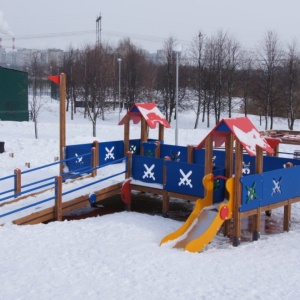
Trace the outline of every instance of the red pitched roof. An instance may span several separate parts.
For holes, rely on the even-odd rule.
[[[272,154],[274,151],[265,138],[263,138],[250,120],[246,117],[242,117],[238,118],[222,119],[213,129],[199,144],[195,149],[199,149],[204,146],[206,138],[211,135],[213,136],[213,141],[215,142],[215,146],[218,147],[222,145],[225,141],[228,134],[233,133],[236,139],[240,141],[244,149],[252,156],[256,155],[256,146],[260,147],[265,151]]]
[[[155,128],[157,123],[161,124],[167,128],[171,127],[170,126],[170,125],[164,117],[163,115],[157,107],[155,103],[146,103],[142,104],[134,104],[128,112],[127,114],[129,114],[130,118],[133,122],[135,124],[139,123],[141,121],[141,117],[143,117],[146,121],[149,127],[153,129]],[[125,121],[125,115],[121,121],[120,121],[118,125],[123,125]]]

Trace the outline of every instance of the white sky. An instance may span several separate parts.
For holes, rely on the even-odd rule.
[[[232,0],[227,1],[221,0],[188,0],[180,2],[175,0],[151,1],[130,0],[124,1],[119,0],[101,1],[52,0],[40,2],[36,0],[17,0],[13,1],[2,1],[0,8],[0,28],[0,36],[3,40],[2,45],[6,47],[12,47],[12,42],[4,33],[11,30],[16,38],[16,47],[36,48],[55,47],[64,49],[71,44],[80,47],[86,44],[95,42],[96,36],[96,18],[102,13],[102,41],[107,40],[111,42],[115,42],[124,37],[129,37],[136,43],[145,49],[154,52],[162,47],[164,40],[171,36],[180,40],[185,48],[200,30],[210,36],[220,30],[227,32],[241,42],[245,48],[254,48],[261,41],[268,30],[274,30],[283,42],[289,42],[294,38],[300,41],[300,20],[299,16],[300,2],[296,0],[283,1],[277,0],[254,0],[250,1]],[[32,39],[23,39],[27,36]],[[51,37],[45,37],[52,33]]]

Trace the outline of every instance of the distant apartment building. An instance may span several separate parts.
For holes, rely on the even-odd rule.
[[[37,50],[32,49],[20,48],[16,50],[7,50],[4,48],[0,48],[0,65],[4,67],[10,67],[19,69],[24,70],[29,66],[31,61],[32,61],[33,55],[36,55],[41,64],[47,65],[52,64],[60,66],[62,64],[64,56],[64,51],[59,49],[55,49]]]

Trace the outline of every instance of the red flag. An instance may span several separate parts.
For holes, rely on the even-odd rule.
[[[57,75],[53,76],[48,76],[48,79],[53,82],[57,84],[58,85],[60,85],[60,75]]]

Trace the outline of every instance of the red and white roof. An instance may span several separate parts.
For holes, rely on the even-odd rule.
[[[170,126],[170,125],[167,121],[164,116],[157,107],[155,103],[146,103],[142,104],[134,104],[128,112],[127,114],[129,114],[130,118],[133,122],[135,124],[139,123],[141,121],[141,117],[143,117],[146,121],[148,125],[151,129],[155,128],[157,123],[161,124],[167,128],[171,127]],[[119,123],[118,125],[122,125],[125,123],[126,115]]]
[[[262,137],[251,121],[246,117],[241,117],[239,118],[222,119],[206,137],[200,143],[195,149],[200,149],[204,147],[205,141],[208,136],[212,135],[216,147],[220,146],[225,142],[226,138],[229,133],[233,133],[236,139],[239,140],[243,147],[248,153],[249,155],[254,156],[256,155],[256,146],[271,154],[275,152],[269,144],[266,139]]]

